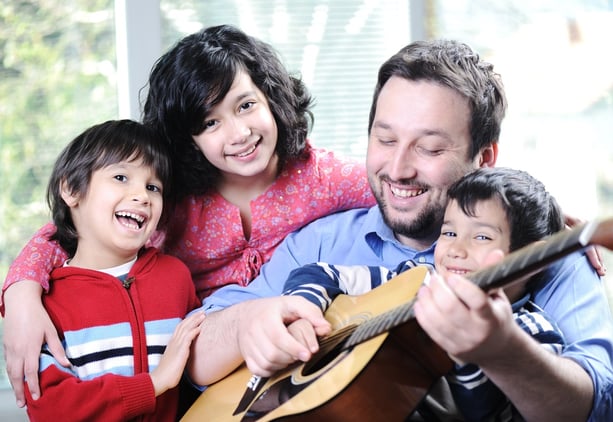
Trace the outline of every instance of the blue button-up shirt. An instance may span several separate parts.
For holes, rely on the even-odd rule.
[[[379,208],[375,207],[368,209],[355,209],[335,214],[319,219],[287,237],[278,247],[269,262],[262,267],[260,274],[251,284],[245,287],[230,285],[219,290],[204,300],[203,305],[206,312],[218,310],[245,300],[280,295],[286,280],[291,270],[303,265],[321,261],[333,264],[383,266],[393,270],[400,262],[411,259],[416,262],[433,264],[434,246],[422,251],[418,251],[401,244],[384,221]],[[613,421],[613,325],[610,308],[601,281],[582,252],[572,254],[550,266],[534,292],[533,301],[557,322],[567,341],[567,346],[561,354],[578,362],[590,375],[594,383],[595,399],[590,421]]]

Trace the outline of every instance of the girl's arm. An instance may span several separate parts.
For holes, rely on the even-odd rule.
[[[48,288],[49,274],[53,268],[62,265],[67,256],[57,243],[48,240],[56,229],[51,223],[39,230],[23,249],[10,268],[3,289],[0,310],[4,317],[4,335],[3,339],[8,376],[15,393],[17,405],[22,408],[25,404],[24,387],[24,376],[26,377],[30,391],[34,398],[40,397],[38,378],[39,355],[42,344],[47,343],[51,352],[60,364],[65,366],[69,365],[55,329],[41,301],[41,293]]]
[[[5,293],[7,289],[16,283],[23,280],[30,280],[38,282],[47,291],[49,287],[49,274],[55,268],[62,266],[68,257],[65,251],[61,248],[57,242],[48,240],[55,232],[55,225],[48,223],[40,229],[24,247],[11,265],[3,286],[0,304],[0,311],[4,314],[5,298]]]

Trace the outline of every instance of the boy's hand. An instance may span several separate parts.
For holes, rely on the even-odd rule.
[[[204,312],[195,312],[178,324],[157,367],[150,374],[154,388],[156,397],[160,395],[169,389],[173,388],[179,383],[189,356],[190,348],[192,342],[196,337],[200,331],[200,326],[205,318]]]
[[[299,319],[290,324],[287,328],[290,335],[291,335],[300,343],[307,348],[312,351],[318,351],[319,345],[317,334],[313,326],[308,320],[304,319]]]

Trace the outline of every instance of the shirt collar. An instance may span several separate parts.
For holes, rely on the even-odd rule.
[[[405,245],[398,241],[390,227],[385,222],[379,206],[375,204],[369,211],[366,217],[365,223],[362,227],[363,231],[360,235],[364,237],[366,243],[377,256],[381,257],[384,244],[389,243],[395,244],[400,248],[405,250],[413,257],[423,256],[430,257],[433,253],[435,242],[429,247],[422,251],[418,251]]]

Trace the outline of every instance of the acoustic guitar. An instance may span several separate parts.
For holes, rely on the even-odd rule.
[[[308,420],[404,420],[413,412],[437,379],[449,371],[453,365],[450,358],[421,330],[414,317],[413,305],[417,291],[430,274],[427,268],[419,266],[402,273],[369,292],[359,296],[341,295],[333,301],[325,316],[332,326],[332,333],[320,340],[320,351],[305,363],[299,362],[269,378],[253,377],[244,365],[225,378],[207,388],[182,418],[182,422],[209,420],[237,421]],[[588,223],[570,230],[559,232],[543,242],[534,243],[507,255],[500,263],[473,273],[468,276],[472,281],[485,290],[506,286],[535,274],[559,258],[592,244],[613,248],[613,219]]]

